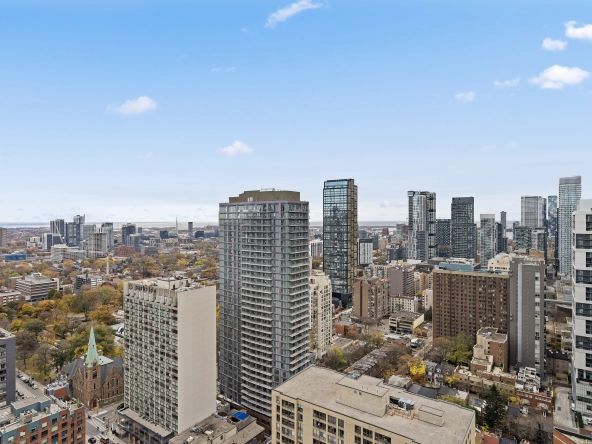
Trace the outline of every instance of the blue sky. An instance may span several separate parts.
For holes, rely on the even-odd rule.
[[[363,1],[285,0],[233,1],[117,0],[51,1],[5,0],[0,6],[0,171],[4,186],[0,221],[42,221],[86,212],[87,220],[144,221],[174,220],[215,221],[218,203],[247,189],[274,188],[296,190],[311,203],[311,220],[321,220],[323,180],[354,177],[359,187],[359,220],[405,220],[407,189],[436,191],[439,217],[449,217],[451,196],[475,196],[476,214],[507,211],[510,221],[519,218],[520,195],[556,195],[560,176],[583,175],[583,197],[592,197],[590,166],[592,162],[592,10],[588,1]]]

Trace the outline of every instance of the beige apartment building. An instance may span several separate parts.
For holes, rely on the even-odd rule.
[[[474,411],[449,403],[420,396],[383,383],[380,379],[364,375],[356,379],[328,369],[312,366],[273,390],[272,440],[274,444],[469,444],[475,443],[475,415]]]
[[[317,359],[321,359],[326,352],[327,348],[331,345],[332,331],[332,288],[330,279],[322,271],[316,270],[310,270],[310,350],[316,353]]]
[[[381,319],[389,315],[390,311],[389,280],[376,277],[372,278],[360,278],[355,281],[353,287],[354,291],[353,300],[353,315],[360,318],[369,318],[377,320]]]

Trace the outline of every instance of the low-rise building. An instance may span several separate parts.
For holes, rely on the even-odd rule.
[[[46,300],[50,289],[58,290],[58,280],[47,277],[39,273],[32,273],[32,274],[16,282],[16,288],[27,301],[33,302]]]
[[[550,349],[545,349],[545,372],[550,374],[555,377],[562,380],[568,380],[567,376],[570,372],[571,362],[570,354]]]
[[[381,379],[366,376],[352,377],[324,368],[312,366],[287,381],[271,392],[276,414],[272,416],[272,444],[285,444],[316,444],[324,442],[339,444],[345,443],[416,444],[475,444],[475,411],[454,404],[427,398],[383,383]]]
[[[21,296],[20,292],[15,290],[11,290],[5,287],[1,287],[3,288],[0,288],[0,301],[2,305],[6,306],[8,302],[18,301]]]
[[[80,249],[76,247],[70,247],[65,244],[60,244],[51,246],[51,262],[61,262],[67,260],[84,260],[86,257],[86,251]]]
[[[401,312],[396,312],[390,315],[389,322],[389,333],[400,333],[411,334],[418,327],[424,322],[424,314],[422,313],[399,311]]]
[[[497,333],[497,328],[489,327],[483,327],[477,332],[476,339],[476,343],[473,348],[473,359],[470,366],[472,371],[481,370],[491,371],[491,365],[499,367],[508,371],[508,339],[506,334]],[[484,367],[484,361],[490,363]]]
[[[28,398],[14,402],[0,410],[0,418],[2,418],[2,426],[0,430],[0,443],[22,443],[85,444],[86,417],[83,405],[76,403],[66,403],[55,398],[42,395],[32,398]]]
[[[197,444],[252,444],[263,440],[264,432],[264,428],[256,423],[256,418],[241,411],[232,411],[221,413],[225,416],[213,415],[199,422],[193,427],[180,433],[169,441],[169,444],[184,444],[188,443]]]
[[[390,311],[391,313],[400,311],[417,312],[419,311],[419,303],[418,299],[414,296],[409,296],[395,295],[391,294],[389,299]]]
[[[84,275],[77,275],[75,281],[74,286],[75,290],[80,289],[84,285],[88,285],[92,290],[102,285],[103,281],[102,276],[96,275],[90,275],[86,274]]]

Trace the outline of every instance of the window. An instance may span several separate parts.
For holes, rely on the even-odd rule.
[[[328,418],[328,423],[335,425],[336,423],[336,418],[329,415]]]
[[[576,303],[576,315],[579,316],[592,317],[592,304],[580,303]]]
[[[592,215],[586,215],[586,231],[592,231]]]
[[[586,367],[588,367],[592,368],[592,354],[590,354],[586,353]]]
[[[588,320],[586,320],[586,334],[592,334],[592,321]]]
[[[576,234],[576,240],[575,244],[577,249],[592,249],[592,234]]]
[[[585,291],[586,297],[586,301],[592,301],[592,287],[586,287]]]
[[[355,433],[357,434],[361,434],[361,427],[356,425],[355,428]]]
[[[338,419],[338,427],[343,428],[344,428],[344,421],[342,419]],[[592,288],[590,289],[591,291],[592,289]]]
[[[587,350],[592,351],[592,338],[585,337],[581,336],[576,336],[576,348],[579,349]]]
[[[359,436],[355,436],[355,444],[361,444],[361,437]]]
[[[580,270],[576,269],[576,283],[585,284],[592,284],[592,270]],[[588,265],[588,258],[587,260],[587,267]]]

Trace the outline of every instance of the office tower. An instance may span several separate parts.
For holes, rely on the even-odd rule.
[[[160,230],[159,235],[161,240],[162,239],[168,239],[169,237],[169,231],[167,230]]]
[[[544,227],[546,226],[546,199],[540,196],[521,196],[521,226],[529,227],[533,228]]]
[[[191,237],[195,236],[194,235],[194,233],[193,222],[188,222],[188,232],[187,234]]]
[[[514,226],[513,232],[514,250],[525,250],[526,253],[529,253],[532,248],[533,230],[531,227],[519,226]]]
[[[112,250],[114,247],[114,230],[113,223],[111,222],[103,222],[101,225],[101,231],[107,234],[107,247],[108,251]]]
[[[356,279],[354,283],[353,315],[359,318],[367,318],[379,321],[383,318],[389,315],[390,310],[389,301],[389,280],[376,277],[367,278],[365,277]]]
[[[50,232],[53,234],[60,234],[63,238],[65,235],[65,223],[64,219],[58,219],[50,221]]]
[[[357,259],[357,241],[358,225],[357,202],[357,187],[352,179],[345,179],[341,180],[329,180],[324,182],[323,197],[323,271],[331,278],[333,298],[339,298],[345,307],[351,302]]]
[[[219,378],[221,395],[251,411],[267,417],[272,413],[271,390],[310,365],[315,356],[309,352],[310,319],[309,264],[308,244],[309,234],[309,203],[300,200],[300,192],[271,190],[247,191],[220,204],[219,213],[220,239],[220,331]],[[324,248],[324,260],[326,265],[327,254],[335,254]]]
[[[331,344],[332,334],[332,296],[331,281],[322,271],[316,270],[311,270],[310,281],[310,351],[315,353],[317,359],[321,359],[325,354],[328,348]]]
[[[129,243],[129,238],[132,234],[136,234],[136,226],[135,224],[127,223],[128,224],[123,224],[121,230],[121,240],[122,238],[121,244],[125,246],[130,246]]]
[[[89,257],[104,257],[108,250],[108,233],[102,232],[96,232],[90,234],[87,242],[88,254]]]
[[[447,258],[451,257],[451,219],[436,219],[436,257]]]
[[[445,336],[453,337],[463,332],[473,337],[481,327],[496,327],[499,333],[508,333],[509,319],[510,278],[508,274],[499,274],[495,272],[473,271],[459,271],[436,269],[432,272],[433,282],[433,338]]]
[[[368,444],[372,443],[389,444],[415,443],[420,444],[475,444],[475,412],[455,404],[418,395],[405,389],[384,383],[382,379],[366,376],[347,375],[325,368],[313,366],[275,389],[272,394],[277,407],[277,414],[273,416],[271,444],[291,444],[297,438],[300,444],[318,444],[324,442]]]
[[[126,246],[134,248],[134,250],[138,253],[140,252],[141,248],[141,234],[135,233],[137,234],[132,234],[128,235],[127,240]]]
[[[588,393],[592,384],[592,234],[592,200],[581,199],[573,215],[572,239],[576,242],[572,246],[573,263],[572,284],[573,293],[572,312],[573,325],[572,336],[574,342],[571,377],[573,398],[575,403],[576,411],[583,413],[589,413],[592,409],[592,399]],[[561,205],[561,192],[560,194],[560,207]]]
[[[497,232],[495,218],[495,214],[480,214],[480,231],[481,235],[479,252],[480,250],[480,261],[483,265],[490,259],[494,257],[497,253]]]
[[[500,214],[500,222],[504,230],[504,234],[507,224],[507,215],[506,211],[501,211]]]
[[[410,259],[420,260],[424,261],[436,256],[436,193],[431,192],[413,191],[408,191],[409,243],[409,249],[408,254]]]
[[[558,251],[559,273],[566,276],[572,275],[572,213],[576,211],[578,202],[581,196],[581,176],[574,176],[572,177],[560,178],[558,202],[558,230],[557,235]]]
[[[358,266],[367,266],[373,262],[373,251],[374,253],[373,244],[373,239],[358,239],[358,258],[357,262]]]
[[[2,247],[7,246],[8,242],[8,232],[7,228],[1,227],[0,228],[0,247]]]
[[[177,434],[209,416],[216,411],[216,287],[195,285],[187,278],[159,278],[124,283],[124,309],[126,317],[124,348],[124,365],[125,377],[124,398],[126,409],[120,412],[128,422],[137,422],[143,418],[151,418],[146,422],[149,428],[153,424]],[[147,442],[153,442],[147,435],[134,438]]]
[[[474,197],[453,197],[451,207],[451,235],[452,257],[459,258],[474,259],[476,247],[476,233],[474,219]]]
[[[557,200],[557,196],[548,196],[548,211],[547,222],[548,234],[549,238],[555,242],[556,237],[557,233],[557,217],[558,211]]]
[[[323,255],[323,241],[319,239],[313,239],[310,243],[310,257],[318,257]]]
[[[15,335],[6,330],[0,328],[0,362],[2,362],[0,369],[2,384],[0,384],[0,407],[3,407],[15,401],[16,379],[15,371],[16,369],[16,339]]]

